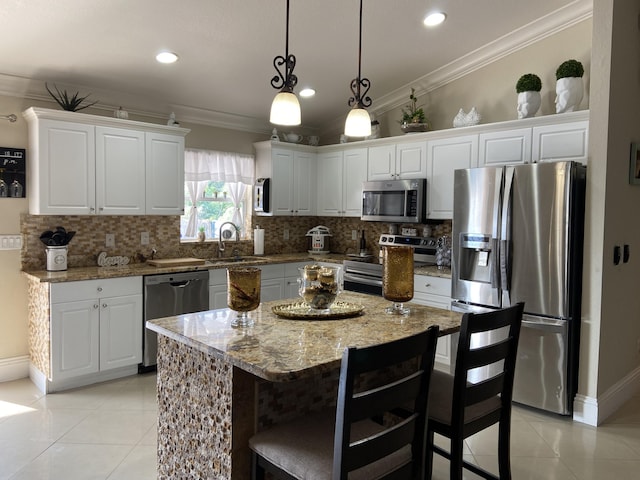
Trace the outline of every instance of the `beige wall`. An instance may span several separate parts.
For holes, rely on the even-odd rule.
[[[590,292],[586,297],[589,307],[586,323],[592,327],[588,352],[582,351],[592,366],[587,377],[582,377],[581,388],[593,395],[601,396],[640,367],[640,354],[637,343],[640,339],[640,296],[637,289],[640,284],[640,223],[636,210],[640,203],[640,186],[629,185],[629,171],[630,143],[640,141],[640,91],[638,87],[640,75],[640,32],[638,28],[640,5],[636,0],[594,0],[593,61],[594,69],[592,84],[594,93],[592,97],[590,146],[594,161],[589,190],[592,210],[591,240],[587,254],[591,261]],[[612,261],[614,245],[630,245],[631,256],[629,263],[614,266]],[[601,271],[601,284],[597,277]]]
[[[433,129],[438,130],[452,128],[452,122],[461,107],[467,113],[474,105],[482,117],[481,123],[487,123],[517,119],[517,95],[515,86],[520,76],[526,73],[536,73],[542,80],[542,104],[537,116],[555,114],[555,70],[564,61],[571,58],[581,61],[585,69],[584,83],[585,87],[585,94],[579,110],[588,109],[589,100],[591,36],[592,24],[591,20],[587,20],[492,63],[470,74],[418,98],[418,105],[422,105]],[[402,135],[398,121],[402,116],[400,107],[378,117],[381,124],[381,135],[385,137]],[[409,102],[409,91],[407,91],[407,105]]]

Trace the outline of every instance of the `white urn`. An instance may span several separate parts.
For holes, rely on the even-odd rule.
[[[517,108],[518,119],[534,117],[541,105],[541,95],[539,91],[526,91],[518,93],[517,100],[518,103]]]
[[[582,77],[565,77],[557,80],[556,83],[556,97],[555,101],[556,105],[556,113],[574,112],[578,108],[583,97],[583,81]]]

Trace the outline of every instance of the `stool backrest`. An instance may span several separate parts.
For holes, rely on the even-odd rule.
[[[341,367],[336,412],[333,479],[346,479],[349,472],[373,463],[404,448],[410,448],[411,460],[393,475],[403,475],[395,478],[419,478],[424,467],[428,393],[435,355],[435,351],[439,328],[435,326],[420,334],[384,344],[365,348],[349,348],[344,351]],[[352,425],[361,420],[371,418],[393,418],[393,411],[398,409],[408,410],[408,415],[397,419],[383,431],[351,444],[350,438]],[[391,379],[364,391],[356,391],[357,380],[360,375],[381,371],[380,377],[398,365],[402,373],[398,375],[390,375]]]

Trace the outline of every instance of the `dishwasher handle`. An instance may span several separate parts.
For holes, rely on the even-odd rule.
[[[169,284],[171,287],[178,288],[184,288],[188,286],[191,282],[191,280],[187,280],[183,281],[169,282]]]

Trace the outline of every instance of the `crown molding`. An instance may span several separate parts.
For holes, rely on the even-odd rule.
[[[521,49],[592,17],[593,11],[593,0],[575,0],[574,2],[473,51],[468,54],[377,99],[371,112],[379,115],[405,104],[407,88],[414,87],[418,96],[423,95],[486,66]],[[77,85],[60,85],[60,87],[82,91],[90,91],[93,98],[100,101],[91,108],[110,112],[125,104],[129,113],[159,119],[167,119],[170,113],[174,112],[180,122],[198,124],[246,132],[269,134],[273,128],[271,124],[258,118],[176,104],[164,104],[160,101],[124,92],[118,92]],[[45,93],[44,82],[36,79],[0,74],[0,95],[30,99],[55,105],[50,96]],[[337,134],[344,122],[344,114],[322,128],[313,130],[323,135]]]
[[[413,86],[417,96],[421,96],[482,68],[511,54],[584,21],[592,17],[593,11],[592,0],[576,0],[570,4],[501,37],[412,82],[406,84],[396,90],[376,99],[374,113],[381,114],[404,105],[406,101],[406,91]]]

